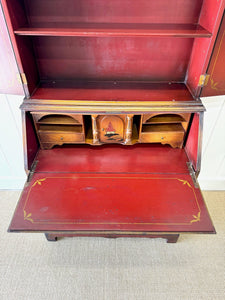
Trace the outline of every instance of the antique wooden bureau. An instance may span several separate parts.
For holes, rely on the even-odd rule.
[[[223,94],[225,72],[221,65],[224,58],[224,1],[206,0],[61,0],[1,0],[2,7],[24,88],[25,98],[21,107],[22,112],[25,166],[28,178],[9,228],[9,232],[44,232],[48,240],[55,240],[60,236],[92,236],[115,237],[125,236],[166,238],[170,242],[176,242],[180,233],[194,232],[199,233],[215,233],[196,179],[200,171],[203,118],[204,108],[199,97]]]

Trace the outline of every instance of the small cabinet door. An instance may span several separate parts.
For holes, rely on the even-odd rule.
[[[118,116],[100,116],[98,119],[98,126],[100,134],[100,142],[107,143],[120,143],[124,141],[124,120]]]

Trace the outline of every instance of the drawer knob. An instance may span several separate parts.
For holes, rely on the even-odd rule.
[[[60,140],[63,140],[63,137],[60,137]]]

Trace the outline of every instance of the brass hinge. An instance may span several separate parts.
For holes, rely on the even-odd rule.
[[[190,176],[191,176],[193,183],[196,188],[199,188],[198,182],[196,176],[196,174],[191,163],[189,162],[187,162],[187,166],[189,171]]]
[[[39,161],[35,160],[32,165],[31,168],[31,169],[28,175],[27,179],[27,183],[29,183],[32,179],[33,176],[38,163],[38,162]]]
[[[202,74],[201,76],[200,74],[199,83],[198,81],[198,86],[203,87],[207,85],[209,80],[210,75],[206,74]]]
[[[21,84],[27,85],[27,81],[25,73],[19,73],[18,75],[18,79]]]

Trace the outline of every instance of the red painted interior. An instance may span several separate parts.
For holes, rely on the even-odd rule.
[[[162,38],[154,37],[150,39],[147,37],[106,37],[102,38],[92,37],[33,37],[34,46],[41,79],[63,80],[84,79],[109,80],[138,80],[161,81],[184,81],[193,43],[193,39],[177,38],[173,40],[167,37]]]
[[[198,19],[202,4],[202,0],[192,1],[194,0],[170,0],[169,5],[167,0],[150,1],[146,0],[140,0],[136,1],[130,0],[107,0],[76,0],[67,0],[66,4],[60,0],[54,0],[54,6],[52,0],[41,0],[37,1],[29,0],[25,0],[25,2],[29,16],[30,25],[33,27],[40,27],[39,25],[48,27],[47,24],[54,22],[56,26],[63,22],[84,23],[88,22],[95,23],[151,23],[198,23]]]
[[[188,0],[172,1],[163,0],[153,1],[143,0],[137,1],[127,0],[121,1],[117,0],[111,1],[96,0],[76,1],[68,0],[66,7],[62,1],[56,0],[53,6],[50,0],[33,1],[29,0],[1,0],[9,23],[11,37],[21,72],[25,72],[28,83],[25,87],[27,96],[33,93],[43,80],[69,80],[76,81],[80,79],[87,80],[105,80],[179,82],[186,82],[196,96],[199,77],[205,69],[201,67],[210,56],[215,35],[221,16],[221,8],[224,4],[224,0],[217,1],[211,0],[198,1]],[[65,94],[69,98],[73,98],[73,92],[71,88]],[[33,44],[33,51],[27,51],[32,48]]]

